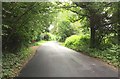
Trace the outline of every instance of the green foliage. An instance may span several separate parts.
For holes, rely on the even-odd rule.
[[[54,21],[53,22],[54,28],[51,30],[51,34],[52,33],[57,35],[57,40],[61,42],[64,42],[66,38],[76,33],[79,33],[75,30],[76,29],[74,28],[78,26],[74,26],[71,22],[72,19],[75,19],[79,17],[74,13],[68,10],[63,9],[61,8],[57,14],[57,15]]]
[[[119,58],[120,46],[118,45],[111,45],[113,46],[104,50],[94,49],[86,48],[86,47],[82,49],[82,51],[87,53],[89,55],[93,57],[95,57],[99,58],[108,63],[116,67],[120,67],[119,62]]]
[[[30,49],[26,48],[25,48],[21,50],[22,51],[17,54],[9,53],[4,54],[3,52],[2,61],[3,62],[2,66],[3,70],[2,68],[3,75],[3,79],[7,79],[11,77],[15,77],[15,76],[20,68],[21,68],[23,63],[31,54]]]
[[[48,42],[49,41],[41,40],[39,41],[34,43],[33,45],[35,46],[39,46],[43,44],[44,43]]]
[[[68,37],[65,42],[65,46],[76,50],[79,51],[80,49],[81,48],[85,46],[88,46],[89,44],[89,36],[87,35],[78,35],[80,36],[76,35],[71,35],[73,36]]]
[[[79,15],[80,18],[81,16],[81,19],[84,19],[84,17],[87,18],[87,19],[89,23],[90,33],[91,31],[90,35],[91,33],[90,38],[91,36],[90,41],[90,45],[92,48],[96,48],[99,47],[103,40],[103,38],[112,33],[113,33],[117,34],[115,33],[120,34],[118,33],[117,32],[117,26],[119,26],[118,20],[119,21],[117,18],[118,18],[118,3],[94,3],[95,2],[87,3],[83,3],[75,2],[73,3],[77,6],[75,7],[79,7],[78,9],[76,8],[72,9],[74,8],[70,8],[71,11]],[[85,24],[87,24],[86,22]]]
[[[54,31],[59,38],[57,39],[62,42],[65,41],[66,38],[74,34],[74,30],[72,26],[71,26],[69,21],[63,21],[59,22],[57,27],[55,31]]]
[[[3,21],[2,26],[3,32],[2,36],[3,46],[2,45],[3,49],[3,52],[8,51],[14,52],[18,51],[24,46],[28,46],[33,42],[31,41],[35,40],[39,41],[41,39],[37,39],[39,34],[40,35],[43,32],[47,31],[47,29],[51,23],[52,22],[54,13],[53,8],[54,8],[52,3],[48,2],[32,3],[33,2],[26,3],[28,2],[21,3],[23,2],[17,3],[18,2],[14,3],[10,2],[11,3],[3,3],[2,6],[2,23]]]
[[[76,35],[73,35],[69,37],[65,40],[65,46],[73,49],[77,49],[79,47],[80,41],[80,37]]]
[[[77,2],[73,2],[73,4],[63,3],[59,3],[57,6],[57,3],[47,2],[40,2],[38,3],[32,2],[26,3],[28,2],[12,2],[4,3],[3,1],[2,8],[2,39],[3,45],[2,43],[3,53],[3,73],[4,77],[12,76],[14,72],[13,68],[19,68],[20,66],[21,61],[25,59],[29,54],[27,49],[27,51],[22,48],[29,46],[32,42],[32,45],[35,41],[41,41],[39,42],[38,42],[33,45],[40,45],[44,42],[52,40],[56,40],[64,42],[65,40],[65,46],[75,50],[84,52],[91,56],[100,58],[109,63],[112,63],[115,67],[119,66],[120,67],[118,60],[118,58],[120,50],[120,46],[116,44],[120,43],[118,39],[120,39],[120,20],[117,19],[118,17],[120,7],[118,5],[120,2],[118,3],[101,3],[103,2],[99,3],[90,2],[92,3]],[[55,26],[54,27],[51,31],[51,33],[47,33],[49,32],[48,28],[51,24]],[[92,45],[91,46],[95,47],[95,49],[89,48],[90,43]],[[47,41],[42,41],[40,40],[45,40]],[[6,51],[8,52],[9,50],[9,55]],[[19,50],[19,53],[15,53],[18,52]]]
[[[57,37],[54,35],[50,33],[47,33],[49,37],[49,41],[56,41]]]

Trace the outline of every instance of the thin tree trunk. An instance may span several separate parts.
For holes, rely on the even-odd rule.
[[[94,20],[94,19],[91,15],[90,20],[90,31],[91,31],[90,35],[91,33],[90,37],[91,35],[90,40],[90,46],[91,48],[95,48],[96,46],[95,47],[96,42],[95,37],[95,30],[94,25],[95,27]]]
[[[120,46],[120,25],[118,25],[118,43]]]

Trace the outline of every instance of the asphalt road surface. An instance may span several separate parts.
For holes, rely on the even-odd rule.
[[[94,58],[87,56],[75,51],[65,47],[61,46],[56,42],[49,42],[44,44],[38,48],[35,55],[26,65],[21,71],[19,75],[19,77],[118,77],[118,73],[117,70],[116,70],[100,61]]]

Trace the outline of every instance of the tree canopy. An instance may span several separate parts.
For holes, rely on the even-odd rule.
[[[43,32],[47,31],[49,29],[47,29],[51,23],[53,18],[54,18],[53,15],[55,12],[54,13],[52,9],[53,4],[48,2],[34,3],[33,2],[25,3],[19,2],[21,3],[12,2],[10,3],[3,3],[3,9],[2,7],[3,16],[2,14],[3,24],[2,22],[3,28],[3,50],[11,50],[15,51],[17,47],[19,49],[20,49],[22,45],[28,46],[31,42],[37,38],[37,35],[39,35]]]
[[[50,32],[56,35],[57,35],[59,41],[65,41],[66,38],[72,35],[77,34],[77,35],[84,34],[89,34],[90,38],[90,47],[93,48],[99,47],[101,44],[105,42],[106,38],[111,39],[113,44],[118,44],[119,41],[118,38],[120,36],[119,29],[119,22],[118,18],[119,6],[118,7],[119,3],[111,2],[81,2],[64,3],[60,2],[38,2],[40,3],[34,2],[28,2],[30,3],[24,2],[25,3],[21,2],[17,3],[18,2],[11,2],[9,3],[3,3],[3,9],[2,7],[3,16],[2,14],[3,24],[3,50],[14,50],[21,48],[23,46],[27,46],[33,41],[31,40],[36,40],[41,34],[46,32]],[[53,28],[50,30],[48,29],[50,25],[53,25]],[[14,42],[14,46],[13,45]]]
[[[20,69],[19,67],[21,63],[25,60],[25,58],[29,57],[32,53],[28,52],[28,48],[32,46],[40,45],[44,42],[49,41],[57,41],[62,45],[69,48],[79,52],[82,53],[87,54],[87,55],[99,58],[117,67],[120,67],[119,61],[120,43],[120,19],[119,21],[120,15],[120,2],[76,2],[73,1],[69,2],[3,2],[2,5],[2,37],[3,67],[3,78],[7,79],[10,76],[17,73],[13,70],[16,68]]]

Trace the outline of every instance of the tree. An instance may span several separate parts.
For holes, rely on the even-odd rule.
[[[90,41],[90,47],[93,48],[99,47],[102,41],[105,36],[111,33],[114,33],[115,31],[115,23],[114,21],[113,23],[111,18],[113,17],[114,10],[111,11],[112,7],[113,9],[112,5],[116,5],[116,3],[101,3],[89,2],[91,3],[87,2],[88,3],[81,2],[83,3],[78,2],[74,2],[74,4],[76,4],[76,8],[75,5],[71,8],[68,7],[67,9],[79,15],[79,19],[78,20],[83,18],[86,17],[87,17],[88,20],[90,24],[90,33],[91,31],[90,36],[91,36]],[[79,11],[78,9],[79,6]]]
[[[51,23],[53,18],[54,12],[51,7],[54,6],[52,3],[48,2],[41,3],[43,2],[37,3],[33,2],[32,4],[32,2],[26,3],[28,2],[23,3],[21,2],[19,3],[15,2],[12,2],[8,3],[3,3],[2,8],[2,17],[3,21],[2,25],[3,29],[3,34],[2,38],[3,36],[2,42],[3,40],[3,51],[6,51],[4,50],[15,52],[19,50],[24,46],[29,46],[29,45],[32,41],[33,40],[37,39],[37,36],[41,34],[42,32],[46,31],[49,26]]]
[[[70,21],[70,18],[75,17],[76,17],[72,12],[62,9],[60,9],[57,14],[55,19],[52,24],[53,24],[54,27],[51,31],[51,33],[56,34],[58,36],[58,40],[64,42],[66,38],[74,34],[75,34],[75,30],[72,25]]]
[[[61,36],[60,41],[65,41],[66,38],[74,34],[74,29],[71,27],[70,22],[66,21],[63,21],[59,23],[58,26],[58,30],[57,28],[58,32],[58,36]]]

